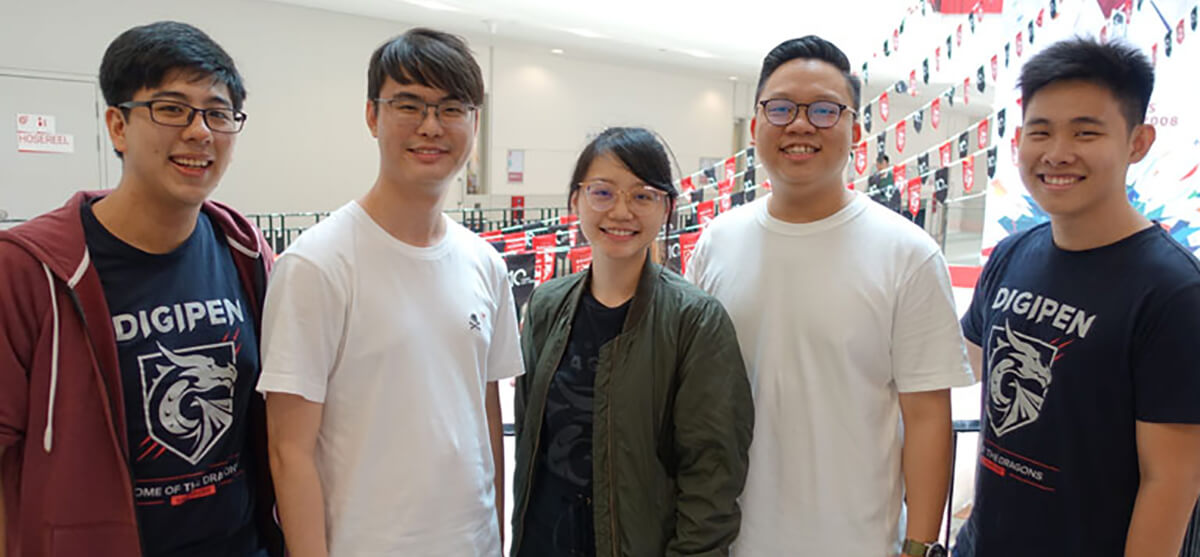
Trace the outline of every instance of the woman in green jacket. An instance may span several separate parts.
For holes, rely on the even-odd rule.
[[[551,281],[534,290],[523,320],[522,343],[526,374],[518,378],[516,400],[517,442],[512,556],[517,557],[727,555],[741,523],[737,498],[744,487],[753,423],[751,392],[732,324],[719,302],[652,261],[650,248],[672,213],[676,196],[666,150],[651,132],[638,128],[609,128],[592,141],[579,156],[571,182],[569,204],[593,250],[589,270]]]

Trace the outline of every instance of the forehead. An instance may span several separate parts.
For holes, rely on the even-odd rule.
[[[1032,95],[1024,105],[1024,119],[1028,121],[1034,119],[1045,120],[1051,122],[1065,122],[1080,118],[1090,118],[1105,122],[1124,122],[1120,102],[1108,88],[1086,81],[1070,80],[1050,84],[1040,89]]]
[[[400,95],[413,95],[428,100],[440,100],[449,96],[448,92],[442,89],[413,83],[407,84],[401,84],[394,80],[391,76],[387,76],[380,89],[380,96],[385,98]]]
[[[831,64],[822,60],[814,59],[797,58],[780,65],[768,78],[764,84],[760,99],[784,97],[796,101],[819,100],[832,100],[848,105],[854,104],[848,81],[841,71]]]
[[[174,97],[197,105],[218,103],[231,105],[231,94],[228,86],[214,75],[183,70],[172,70],[167,73],[160,84],[155,87],[145,87],[134,94],[134,98],[169,98]]]

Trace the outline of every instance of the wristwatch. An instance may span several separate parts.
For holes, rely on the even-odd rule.
[[[949,557],[946,548],[936,541],[927,543],[905,538],[901,550],[901,555],[905,556],[920,557]]]

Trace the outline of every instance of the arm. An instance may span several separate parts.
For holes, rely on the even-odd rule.
[[[294,557],[328,557],[323,492],[315,464],[315,446],[323,412],[323,404],[309,401],[298,395],[272,392],[267,395],[267,407],[270,466],[273,475],[281,524],[289,553]]]
[[[741,513],[737,500],[744,488],[748,466],[748,452],[753,432],[754,408],[750,387],[734,328],[728,316],[715,299],[710,299],[703,313],[684,325],[679,347],[683,353],[678,371],[678,382],[673,415],[675,478],[677,487],[675,532],[668,542],[665,554],[669,556],[726,556],[740,529]]]
[[[983,356],[982,347],[967,339],[964,343],[966,346],[968,358],[976,382],[981,381],[984,369],[983,364]]]
[[[950,466],[952,439],[950,393],[948,389],[934,391],[905,393],[898,395],[904,427],[904,442],[902,450],[902,469],[906,490],[906,500],[908,507],[906,538],[924,542],[937,541],[942,512],[945,506],[951,471]]]
[[[503,423],[497,383],[493,381],[487,383],[485,403],[494,467],[495,504],[499,526],[501,546],[504,547],[505,477],[505,471],[503,429]]]
[[[1140,474],[1140,484],[1127,537],[1125,555],[1132,557],[1175,557],[1179,554],[1189,519],[1200,494],[1200,425],[1184,424],[1167,424],[1138,421],[1135,428]]]
[[[3,481],[0,481],[0,557],[6,557],[7,553],[7,540],[6,538],[7,524],[5,505]],[[0,462],[3,462],[3,457],[6,447],[0,445]]]

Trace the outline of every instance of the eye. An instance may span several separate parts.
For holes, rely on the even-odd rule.
[[[217,121],[226,122],[230,122],[234,120],[234,115],[230,112],[222,110],[209,110],[208,113],[208,118]]]
[[[466,109],[464,105],[446,105],[448,106],[443,106],[441,110],[442,114],[449,116],[462,116],[466,114]]]
[[[154,108],[158,113],[169,116],[180,115],[186,112],[186,110],[183,106],[171,103],[160,103]]]
[[[402,113],[416,113],[422,111],[422,107],[417,104],[410,101],[399,101],[393,100],[391,103],[394,109]]]
[[[654,193],[644,191],[635,193],[634,198],[635,201],[645,203],[652,203],[658,199]]]

